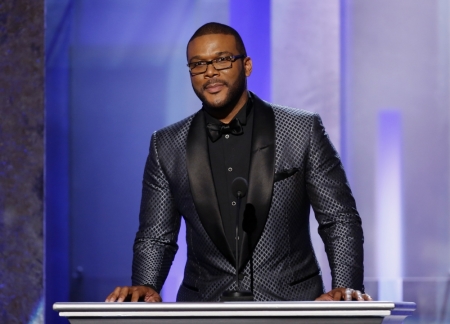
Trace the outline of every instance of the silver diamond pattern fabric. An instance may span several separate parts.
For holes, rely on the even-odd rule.
[[[254,290],[255,300],[263,301],[274,300],[313,300],[323,292],[323,285],[319,267],[311,243],[309,221],[310,204],[319,223],[319,232],[324,242],[332,271],[334,287],[348,287],[363,290],[363,235],[359,216],[339,158],[324,129],[319,116],[309,112],[275,105],[271,105],[275,116],[275,174],[295,170],[286,177],[274,183],[271,205],[266,225],[253,253],[254,265]],[[176,242],[180,224],[180,217],[184,217],[186,222],[187,258],[184,281],[178,293],[177,301],[218,301],[223,291],[235,289],[235,268],[219,251],[206,232],[197,213],[190,190],[186,162],[186,147],[188,131],[194,115],[184,120],[154,133],[151,140],[149,156],[145,167],[140,215],[140,226],[135,239],[132,281],[133,285],[149,284],[161,290],[177,249]],[[243,287],[250,290],[249,263],[244,270]]]
[[[304,175],[301,184],[297,182],[294,189],[290,186],[283,186],[283,194],[278,195],[274,193],[274,197],[301,197],[308,200],[311,204],[319,224],[319,234],[324,242],[333,278],[332,287],[348,287],[364,291],[363,282],[363,235],[360,218],[339,157],[323,127],[320,117],[315,114],[295,109],[278,106],[274,108],[277,128],[276,133],[276,171],[298,167],[297,176]],[[291,208],[291,212],[300,215],[300,204],[305,208],[303,203],[291,199],[283,202],[284,208]],[[301,190],[306,188],[306,192],[291,195],[289,190]],[[303,228],[306,224],[291,224],[290,228]],[[309,242],[303,242],[311,245],[308,231],[307,235]],[[304,161],[304,164],[295,165],[299,161]],[[298,222],[301,218],[291,218]],[[292,130],[298,130],[293,135]],[[310,130],[304,133],[300,130]]]

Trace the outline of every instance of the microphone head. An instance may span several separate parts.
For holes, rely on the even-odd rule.
[[[245,196],[247,192],[248,188],[248,184],[247,180],[241,177],[238,177],[234,179],[231,185],[231,189],[233,194],[236,198],[241,198]]]

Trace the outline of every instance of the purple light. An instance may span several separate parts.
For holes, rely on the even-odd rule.
[[[403,300],[402,283],[402,191],[402,179],[401,175],[402,167],[402,163],[401,159],[402,151],[401,115],[399,111],[380,111],[378,119],[377,154],[376,167],[376,254],[377,273],[379,284],[379,300],[386,300],[399,301]]]

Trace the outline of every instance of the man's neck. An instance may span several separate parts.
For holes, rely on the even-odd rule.
[[[227,109],[226,108],[222,110],[221,108],[220,110],[213,108],[209,107],[205,105],[204,108],[207,112],[209,114],[223,123],[226,124],[230,123],[239,112],[244,106],[246,103],[248,99],[248,92],[249,91],[245,90],[239,99],[237,103]]]

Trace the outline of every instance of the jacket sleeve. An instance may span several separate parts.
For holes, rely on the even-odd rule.
[[[158,134],[156,131],[151,138],[149,157],[147,159],[144,172],[142,194],[139,219],[139,229],[136,235],[133,248],[132,281],[132,285],[145,285],[154,287],[159,293],[165,281],[173,261],[174,256],[178,249],[177,241],[181,217],[176,208],[172,197],[167,178],[163,171],[158,153]]]
[[[364,277],[363,264],[363,233],[361,225],[361,220],[342,165],[340,159],[327,134],[318,115],[314,115],[313,119],[307,163],[307,188],[309,198],[319,225],[319,233],[324,243],[332,275],[332,287],[346,287],[364,291],[363,281]]]

